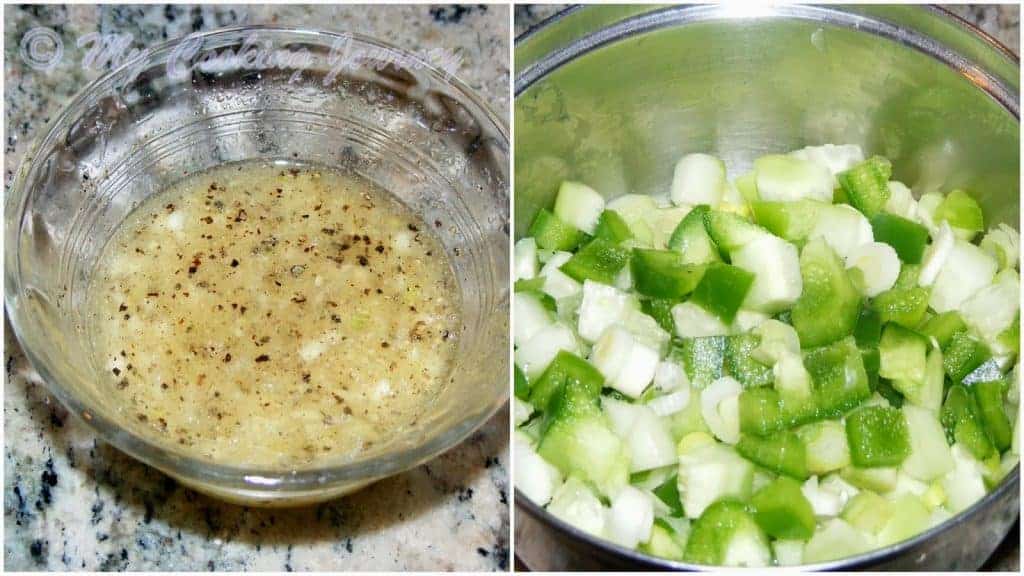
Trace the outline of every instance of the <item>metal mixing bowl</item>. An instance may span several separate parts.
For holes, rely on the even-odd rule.
[[[572,8],[518,39],[515,49],[515,233],[522,236],[539,208],[551,205],[559,183],[564,179],[581,180],[610,198],[626,193],[665,193],[676,161],[685,153],[706,151],[725,159],[732,177],[748,170],[757,156],[827,142],[860,144],[867,152],[882,154],[893,160],[894,178],[911,185],[916,194],[965,186],[980,200],[988,224],[1004,222],[1017,228],[1019,217],[1019,62],[1006,48],[938,9],[904,6],[813,7],[805,6],[754,7],[750,6],[616,6]],[[968,510],[910,540],[857,556],[805,567],[811,569],[977,570],[1019,517],[1019,465],[1003,482]],[[557,519],[516,491],[516,548],[518,557],[532,569],[697,569],[708,568],[645,555],[588,535]]]

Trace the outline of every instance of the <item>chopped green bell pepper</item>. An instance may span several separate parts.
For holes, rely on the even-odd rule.
[[[570,251],[574,249],[581,243],[585,236],[583,232],[568,223],[564,222],[547,209],[541,209],[535,218],[529,231],[529,235],[534,237],[538,247],[549,250]]]
[[[660,327],[670,334],[675,333],[675,323],[671,311],[672,307],[679,302],[671,299],[665,299],[653,298],[641,300],[641,308],[642,312],[654,318]]]
[[[1012,439],[1012,431],[1011,424],[1003,407],[1004,382],[1000,380],[974,382],[970,387],[976,401],[983,426],[996,449],[1001,452],[1009,449]]]
[[[953,228],[973,233],[984,231],[984,218],[982,210],[977,201],[964,191],[959,189],[951,191],[936,209],[934,215],[935,223],[946,221]]]
[[[852,464],[864,468],[898,466],[910,453],[909,432],[902,412],[894,408],[879,406],[866,406],[849,414],[846,419],[846,431]]]
[[[719,250],[708,233],[704,223],[705,218],[710,209],[707,205],[698,205],[691,210],[679,223],[669,239],[668,245],[669,249],[680,253],[685,264],[703,264],[721,261]]]
[[[722,376],[723,372],[726,338],[721,336],[702,337],[678,339],[673,340],[668,356],[683,366],[691,383],[698,388],[702,388],[713,382]]]
[[[807,540],[813,535],[816,523],[814,511],[807,498],[803,495],[800,484],[788,477],[781,477],[762,488],[751,497],[751,505],[755,522],[770,536],[781,539],[800,540]]]
[[[945,349],[952,339],[955,333],[966,329],[966,325],[961,316],[957,311],[953,310],[932,316],[920,328],[920,332],[935,339],[938,344],[940,349]]]
[[[745,387],[768,386],[772,385],[774,378],[772,369],[753,358],[753,351],[758,347],[760,340],[758,336],[750,333],[726,337],[726,343],[724,353],[724,366],[726,373],[736,379]]]
[[[962,329],[953,333],[948,344],[943,349],[943,365],[947,374],[954,384],[962,383],[963,379],[980,366],[991,357],[991,353],[986,345],[969,334],[968,330]]]
[[[742,268],[721,263],[714,263],[707,266],[702,277],[693,292],[690,301],[718,317],[726,324],[731,324],[754,281],[754,275]]]
[[[629,251],[605,239],[598,238],[589,242],[577,251],[560,269],[567,275],[580,282],[588,279],[606,284],[613,285],[618,274],[626,264],[629,257]]]
[[[529,401],[537,409],[543,411],[548,409],[548,405],[552,397],[569,381],[579,382],[582,391],[588,392],[592,398],[598,399],[605,379],[594,366],[585,360],[569,352],[563,350],[558,353],[538,379],[530,387]]]
[[[880,357],[879,377],[894,380],[906,380],[917,383],[923,382],[925,375],[925,369],[928,345],[926,339],[919,334],[894,323],[889,323],[884,329],[879,347]]]
[[[957,384],[950,387],[940,413],[940,420],[946,433],[948,443],[959,442],[979,460],[983,460],[995,453],[995,449],[983,426],[981,419],[980,409],[975,398],[964,386]]]
[[[837,175],[837,179],[852,205],[870,218],[882,211],[890,196],[888,181],[891,175],[892,169],[891,163],[886,158],[879,156],[874,156]]]
[[[659,250],[634,248],[630,262],[634,289],[639,293],[649,297],[680,300],[693,291],[701,280],[705,270],[702,265],[684,264],[681,253],[670,250]]]
[[[880,213],[871,218],[871,224],[875,241],[889,244],[895,250],[901,261],[910,264],[920,264],[929,239],[929,233],[927,228],[913,221],[894,214]]]
[[[859,318],[861,304],[860,293],[851,281],[841,260],[823,240],[818,239],[808,243],[803,249],[800,256],[801,275],[803,280],[803,290],[792,311],[792,323],[800,338],[802,347],[809,348],[829,344],[852,334]]]
[[[802,480],[808,477],[806,447],[797,434],[789,430],[783,430],[764,437],[754,435],[742,434],[736,448],[738,453],[752,462],[775,472]]]
[[[514,366],[514,392],[516,397],[524,401],[528,400],[530,389],[528,381],[525,375],[519,367],[520,366]]]
[[[752,202],[750,206],[756,222],[774,234],[798,246],[804,243],[816,224],[820,208],[826,204],[810,200],[799,200],[792,202],[774,202],[762,201]]]
[[[744,544],[748,544],[747,540],[754,540],[749,545],[759,544],[770,558],[767,539],[757,524],[747,511],[743,503],[731,500],[721,500],[709,506],[693,524],[692,530],[687,542],[684,558],[687,562],[712,566],[720,566],[725,562],[733,541],[738,538],[744,539]]]
[[[928,308],[928,302],[930,294],[928,289],[921,287],[913,287],[911,288],[894,288],[879,294],[873,299],[871,305],[880,315],[882,322],[892,322],[912,329],[921,323]]]
[[[669,507],[672,516],[677,517],[684,517],[684,512],[678,489],[678,476],[674,474],[666,480],[666,481],[656,488],[653,492],[656,497]]]
[[[625,220],[616,212],[612,210],[604,210],[601,215],[594,233],[595,238],[601,238],[619,244],[633,238],[633,234]]]

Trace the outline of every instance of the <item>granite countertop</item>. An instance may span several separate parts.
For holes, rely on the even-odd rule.
[[[998,40],[1019,56],[1020,44],[1020,7],[1016,5],[946,5],[946,9],[981,29]],[[1020,572],[1019,519],[1007,536],[984,566],[982,570]],[[515,7],[514,18],[514,35],[519,36],[570,5],[523,5]],[[516,565],[517,570],[522,570],[527,567],[517,560]]]
[[[353,495],[303,510],[267,510],[223,504],[192,491],[107,445],[57,403],[28,364],[5,321],[5,516],[4,567],[8,570],[159,570],[163,571],[238,570],[507,570],[509,561],[508,412],[507,407],[463,444],[423,466],[377,483]],[[82,53],[75,41],[90,32],[132,34],[134,46],[144,46],[195,31],[240,24],[272,23],[361,32],[412,50],[438,46],[463,58],[456,75],[478,90],[500,116],[508,118],[508,7],[498,5],[469,7],[439,6],[334,7],[268,6],[50,6],[5,7],[6,149],[5,182],[9,186],[22,155],[53,114],[101,71],[81,69]],[[56,31],[66,50],[54,70],[44,73],[26,66],[18,49],[25,32],[40,25]]]

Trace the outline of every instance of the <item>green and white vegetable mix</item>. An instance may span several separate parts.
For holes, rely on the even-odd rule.
[[[968,191],[928,192],[917,201],[906,186],[893,180],[891,162],[879,156],[866,158],[859,147],[826,145],[757,159],[752,172],[729,181],[723,161],[702,153],[680,159],[667,196],[626,195],[608,202],[596,191],[578,182],[563,182],[553,206],[541,211],[514,251],[515,483],[521,493],[556,516],[586,532],[653,555],[705,565],[750,566],[806,564],[837,559],[901,541],[959,514],[993,488],[1018,463],[1019,234],[1004,223],[986,230],[982,210]]]

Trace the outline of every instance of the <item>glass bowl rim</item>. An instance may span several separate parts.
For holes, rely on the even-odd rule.
[[[500,394],[474,418],[459,421],[423,444],[346,463],[323,465],[297,470],[267,470],[222,464],[176,452],[129,431],[113,420],[97,414],[74,391],[55,378],[48,365],[33,349],[47,344],[46,338],[29,336],[21,327],[36,320],[19,305],[21,286],[20,243],[12,240],[19,237],[25,204],[29,197],[25,187],[30,175],[40,167],[36,157],[51,144],[61,130],[80,117],[91,97],[111,91],[115,80],[138,64],[160,57],[184,41],[196,38],[213,39],[251,32],[288,36],[312,44],[325,45],[343,39],[385,50],[415,64],[441,85],[454,90],[474,107],[479,121],[488,123],[510,150],[508,126],[477,93],[453,73],[444,72],[415,53],[363,34],[347,31],[328,31],[296,26],[246,25],[196,32],[163,41],[144,50],[85,85],[35,137],[20,161],[5,202],[5,227],[4,304],[10,327],[23,352],[51,393],[104,441],[137,460],[184,480],[264,496],[271,494],[282,496],[326,490],[339,483],[369,481],[392,475],[424,463],[459,444],[486,422],[508,401],[507,394]]]

